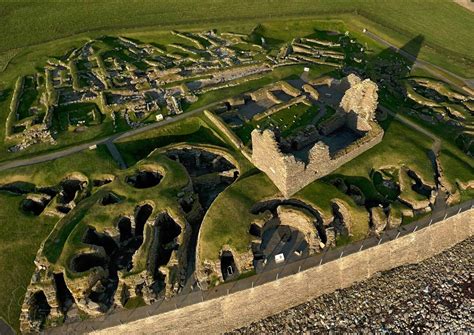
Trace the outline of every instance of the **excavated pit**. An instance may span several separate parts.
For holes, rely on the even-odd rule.
[[[33,193],[36,191],[36,187],[33,183],[24,182],[18,181],[20,182],[15,182],[7,184],[1,185],[0,186],[0,191],[5,191],[19,195],[27,194],[29,193]]]
[[[407,173],[410,178],[416,182],[412,186],[412,190],[416,192],[429,198],[433,189],[429,186],[424,184],[421,179],[416,173],[415,171],[407,169]]]
[[[30,319],[35,321],[35,322],[39,323],[39,330],[43,327],[51,311],[51,306],[48,304],[46,296],[43,291],[38,291],[33,294],[29,301],[29,307],[28,312]]]
[[[113,238],[105,233],[97,233],[94,228],[89,228],[86,233],[82,242],[93,245],[103,247],[108,257],[105,259],[88,259],[93,266],[100,266],[107,270],[107,277],[103,278],[95,284],[88,296],[89,299],[99,305],[102,312],[107,312],[113,306],[115,293],[117,289],[119,281],[117,272],[123,270],[130,271],[133,266],[132,261],[133,255],[138,249],[142,243],[142,236],[133,236],[131,221],[128,217],[121,217],[117,224],[120,235],[119,239],[121,243],[117,244]],[[75,267],[82,266],[84,267],[83,263],[76,262]]]
[[[184,149],[167,150],[168,157],[182,164],[186,169],[191,177],[196,177],[215,172],[223,172],[235,169],[235,166],[222,156],[208,151],[193,148],[193,149],[184,148]]]
[[[271,212],[271,217],[261,226],[255,223],[250,224],[249,234],[261,239],[260,243],[255,243],[252,248],[254,267],[258,274],[269,266],[271,268],[277,265],[274,258],[278,254],[283,254],[286,260],[290,260],[310,253],[310,246],[304,233],[298,229],[281,221],[278,208],[280,206],[288,206],[292,207],[296,210],[302,210],[310,214],[312,223],[310,223],[311,228],[322,243],[326,244],[327,240],[326,232],[321,215],[318,211],[300,200],[294,199],[274,199],[255,204],[250,210],[252,214],[258,214],[267,211]]]
[[[97,254],[87,253],[89,254],[82,254],[75,256],[72,260],[71,264],[71,268],[73,271],[78,273],[85,272],[95,267],[102,267],[104,268],[106,264],[106,260],[101,256]]]
[[[183,197],[178,199],[179,204],[182,209],[185,213],[189,213],[192,211],[194,204],[194,199],[186,198]]]
[[[64,204],[67,204],[74,200],[78,192],[82,190],[85,186],[85,182],[80,180],[74,179],[67,179],[61,182],[61,187],[62,189],[60,193],[60,202]]]
[[[50,200],[50,199],[46,198],[36,199],[28,198],[26,198],[21,201],[20,207],[23,212],[32,214],[36,216],[38,216],[43,212],[45,208],[48,204]]]
[[[56,210],[61,213],[66,214],[70,212],[71,210],[71,208],[66,206],[60,205],[56,207]]]
[[[95,187],[99,187],[103,186],[112,182],[112,179],[95,179],[97,180],[93,180],[93,186]]]
[[[133,236],[132,231],[132,227],[130,218],[126,217],[120,217],[117,223],[117,227],[119,231],[119,236],[120,243],[122,243],[132,238]]]
[[[249,230],[249,234],[256,237],[261,237],[262,235],[262,228],[258,225],[254,223],[253,222],[250,226]]]
[[[259,270],[259,263],[258,261],[263,254],[272,264],[274,261],[274,256],[278,254],[284,254],[285,259],[289,259],[295,251],[302,253],[308,254],[308,243],[306,242],[304,234],[297,229],[283,224],[279,224],[267,229],[264,228],[262,235],[262,240],[259,251],[254,256],[254,267]]]
[[[45,194],[51,197],[52,198],[56,196],[59,192],[57,187],[41,187],[43,188],[38,188],[37,191],[39,193]]]
[[[235,181],[236,177],[219,176],[215,182],[211,182],[204,180],[204,181],[197,179],[193,184],[195,192],[198,194],[200,202],[203,208],[208,209],[213,202],[219,194]]]
[[[231,251],[225,250],[226,251],[222,251],[220,258],[221,268],[222,278],[223,276],[224,281],[234,278],[238,275],[238,271],[233,255]]]
[[[315,219],[314,224],[317,230],[319,237],[323,243],[326,243],[327,238],[323,224],[323,220],[319,212],[309,205],[308,205],[302,201],[295,199],[275,199],[273,200],[265,201],[257,203],[251,208],[250,212],[253,214],[257,214],[262,213],[268,209],[273,215],[275,218],[277,215],[277,207],[283,205],[287,205],[302,209],[308,211]]]
[[[142,170],[133,175],[126,177],[125,181],[130,185],[136,188],[141,189],[150,188],[155,186],[159,184],[163,177],[161,174],[155,171],[148,171]]]
[[[186,148],[182,149],[173,149],[166,152],[167,156],[171,159],[181,163],[187,171],[192,181],[194,195],[190,196],[184,196],[179,199],[179,203],[184,212],[191,227],[191,232],[187,248],[187,257],[186,282],[190,279],[195,270],[195,257],[200,227],[205,214],[217,196],[238,178],[239,172],[234,164],[222,156],[208,151],[196,148]],[[185,286],[184,282],[179,285]]]
[[[72,294],[68,288],[65,282],[63,273],[54,273],[54,283],[56,290],[56,297],[59,304],[60,311],[64,314],[68,313],[67,312],[75,302],[74,298]]]
[[[332,210],[334,218],[332,222],[331,222],[329,226],[334,228],[336,235],[344,236],[348,236],[349,234],[348,228],[344,222],[344,218],[337,204],[336,203],[332,203]]]
[[[141,236],[142,238],[143,234],[144,226],[149,218],[153,211],[153,207],[149,204],[145,204],[137,207],[135,211],[135,236]]]
[[[173,219],[169,214],[165,212],[159,215],[156,220],[156,226],[158,230],[158,238],[157,261],[157,266],[159,267],[168,264],[171,257],[172,252],[178,248],[178,244],[176,243],[176,239],[181,233],[181,228]]]
[[[103,247],[107,255],[110,255],[116,251],[118,247],[114,240],[109,236],[105,234],[101,233],[99,233],[93,228],[88,228],[84,237],[83,240],[84,243]]]
[[[117,195],[111,192],[110,192],[102,198],[100,202],[101,205],[105,206],[118,203],[121,201],[121,198]]]

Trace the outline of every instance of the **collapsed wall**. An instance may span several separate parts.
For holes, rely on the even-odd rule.
[[[332,132],[342,127],[346,127],[352,131],[362,136],[354,142],[332,154],[328,145],[320,140],[309,149],[307,161],[300,160],[293,153],[285,153],[281,150],[279,140],[274,132],[268,129],[262,131],[257,129],[252,132],[252,161],[255,166],[267,174],[274,183],[287,198],[315,180],[324,176],[381,142],[384,133],[382,128],[374,121],[374,115],[377,105],[377,85],[368,79],[362,81],[354,75],[350,75],[346,79],[350,86],[345,92],[340,104],[340,108],[333,119],[339,122],[328,132]]]

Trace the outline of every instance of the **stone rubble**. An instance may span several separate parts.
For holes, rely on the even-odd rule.
[[[293,308],[233,331],[229,334],[282,333],[367,333],[403,333],[407,334],[420,333],[474,333],[473,305],[474,291],[472,282],[474,254],[474,236],[443,253],[435,256],[420,263],[401,267],[381,273],[370,279],[356,284],[346,289],[338,290],[331,294],[327,294]]]

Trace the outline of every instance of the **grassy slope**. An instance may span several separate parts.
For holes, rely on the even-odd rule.
[[[160,128],[127,138],[121,141],[116,144],[126,163],[130,166],[139,160],[145,158],[150,152],[156,148],[179,142],[201,143],[226,146],[199,117],[190,117],[177,123],[173,123],[164,127]]]
[[[182,166],[166,157],[156,153],[145,161],[139,163],[139,165],[151,165],[158,166],[164,169],[165,173],[162,182],[158,185],[154,187],[143,189],[138,189],[128,185],[125,181],[125,177],[135,171],[137,166],[131,168],[127,170],[116,171],[117,179],[112,183],[105,187],[106,190],[110,190],[122,197],[122,201],[116,204],[105,206],[95,203],[88,210],[79,224],[75,225],[68,236],[62,236],[63,241],[56,246],[58,240],[57,236],[53,234],[45,244],[45,251],[50,261],[54,261],[58,260],[57,264],[66,269],[71,259],[81,247],[86,247],[81,240],[87,225],[93,226],[100,232],[108,230],[119,215],[129,215],[133,213],[137,204],[144,201],[153,203],[154,210],[150,217],[155,217],[159,212],[168,211],[172,217],[176,217],[180,212],[178,205],[175,199],[177,193],[188,184],[189,180],[186,172]],[[147,252],[140,249],[145,257],[137,257],[139,264],[134,264],[134,271],[142,270],[145,266]],[[68,215],[65,219],[65,224],[68,225],[72,218]],[[59,260],[59,251],[61,253]],[[65,241],[64,248],[62,246]]]
[[[122,176],[118,180],[104,187],[104,191],[110,189],[124,198],[124,202],[117,205],[104,207],[95,205],[96,196],[85,200],[72,212],[78,212],[78,217],[85,216],[83,221],[96,226],[100,232],[104,226],[112,223],[114,218],[120,213],[128,214],[132,212],[137,202],[145,199],[152,199],[157,206],[155,212],[168,208],[177,212],[176,204],[169,201],[169,196],[174,195],[187,181],[187,177],[182,174],[184,170],[175,162],[158,157],[151,159],[167,167],[173,178],[163,180],[158,189],[136,190],[123,182],[124,176],[133,171],[135,167],[128,170],[118,170],[115,163],[104,146],[99,146],[97,150],[80,152],[71,156],[51,161],[6,171],[0,173],[0,184],[16,181],[28,181],[40,186],[49,186],[57,184],[68,174],[76,171],[85,175],[91,180],[103,174],[112,174]],[[43,216],[38,217],[25,215],[18,209],[22,196],[13,196],[0,191],[0,233],[0,267],[14,270],[0,274],[0,316],[18,330],[18,317],[24,294],[34,268],[33,261],[40,244],[50,233],[57,219]],[[206,143],[225,145],[207,125],[199,117],[193,117],[182,122],[130,138],[128,142],[120,143],[127,146],[118,146],[132,164],[149,154],[155,147],[174,143],[180,139],[189,141],[203,134],[204,128]],[[64,251],[61,247],[51,246],[48,254],[57,260],[62,250],[63,252],[59,264],[63,264],[73,251],[69,245]],[[77,236],[82,236],[80,226],[72,222],[72,235],[60,236],[62,240],[71,239],[71,243],[77,242]],[[138,156],[135,150],[146,142],[151,142]],[[88,202],[95,207],[94,211],[88,212]],[[29,234],[28,241],[23,237],[26,230]],[[244,172],[250,167],[243,165]],[[65,219],[70,218],[77,215],[68,215]],[[88,164],[78,164],[78,162],[88,162]],[[244,159],[238,156],[239,161]]]
[[[297,36],[304,36],[313,33],[315,28],[343,31],[349,29],[361,42],[366,43],[377,53],[381,48],[361,33],[362,27],[369,27],[398,45],[403,45],[414,34],[414,30],[400,32],[400,26],[393,27],[394,23],[389,17],[385,17],[386,21],[377,18],[374,28],[362,17],[340,12],[340,8],[348,10],[358,7],[365,16],[368,8],[378,8],[378,3],[367,2],[346,4],[328,4],[323,0],[319,1],[325,6],[312,5],[308,7],[306,0],[301,0],[297,5],[279,7],[279,13],[285,12],[287,16],[302,15],[301,7],[317,9],[316,15],[311,10],[304,10],[306,16],[314,14],[312,19],[298,21],[272,16],[270,22],[266,16],[254,16],[261,7],[261,12],[271,13],[262,9],[269,4],[265,2],[259,3],[251,15],[245,15],[245,5],[232,13],[236,16],[240,15],[249,18],[241,21],[223,20],[224,14],[215,15],[212,23],[203,21],[193,26],[182,26],[186,28],[207,29],[214,27],[226,31],[251,32],[257,22],[265,21],[264,33],[271,40],[277,42],[287,41]],[[141,16],[140,24],[132,25],[143,9],[142,5],[148,2],[133,3],[133,9],[128,8],[128,4],[114,4],[114,8],[124,8],[128,10],[127,23],[124,27],[136,26],[136,29],[118,29],[110,30],[113,22],[120,23],[120,18],[116,17],[110,20],[106,26],[93,27],[85,33],[69,36],[80,29],[74,23],[77,18],[86,16],[79,8],[71,21],[61,20],[61,26],[49,31],[47,37],[42,35],[41,28],[35,29],[35,39],[38,43],[48,40],[53,36],[65,38],[25,48],[15,49],[16,55],[11,61],[6,71],[0,74],[0,91],[4,90],[7,94],[1,94],[0,101],[0,124],[4,124],[10,99],[11,87],[18,76],[34,73],[38,67],[43,66],[48,57],[61,55],[69,50],[105,33],[120,34],[146,42],[159,43],[166,43],[176,42],[176,36],[172,36],[168,31],[157,31],[147,27],[164,14],[161,12],[152,18],[148,16]],[[238,86],[204,94],[194,107],[240,93],[273,80],[283,77],[286,70],[278,70],[270,75]],[[446,33],[452,32],[452,25],[444,30],[441,38],[438,30],[434,34],[432,25],[426,25],[420,29],[430,43],[449,45],[451,49],[460,52],[456,45],[462,45],[467,60],[473,43],[463,43],[470,40],[470,35],[463,35],[469,23],[458,29],[457,36],[463,36],[458,43],[446,38]],[[80,134],[66,134],[57,148],[99,137],[112,132],[110,125],[106,124],[89,130],[86,135]],[[35,10],[41,10],[44,5],[39,2],[28,5],[17,5],[13,9],[11,4],[5,4],[0,10],[0,14],[12,21]],[[176,21],[175,10],[186,5],[185,1],[167,9],[166,19],[159,22],[159,29],[170,29],[182,24],[183,20]],[[5,39],[4,43],[0,43],[0,58],[2,58],[1,47],[10,43],[29,44],[24,41],[30,37],[19,37],[14,41],[7,42],[11,36],[20,34],[20,31],[8,32],[8,24],[1,27],[6,34],[0,34],[0,40]],[[465,17],[465,22],[470,23],[469,16],[462,8],[448,3],[441,3],[449,16]],[[440,58],[443,66],[459,64],[463,75],[468,75],[473,66],[467,66],[457,59],[452,59],[444,53]],[[103,15],[109,16],[112,14],[106,10],[111,7],[102,3],[88,3],[87,15],[92,15],[92,6]],[[425,6],[417,2],[410,2],[412,11],[406,20],[414,22],[416,15],[420,15]],[[49,25],[46,21],[54,19],[57,8],[48,8],[48,14],[38,20],[44,25]],[[28,150],[28,153],[37,153],[51,150],[51,146],[39,144]],[[1,155],[0,160],[18,158],[26,153],[20,153]],[[215,14],[223,3],[214,1],[210,10]],[[77,5],[70,3],[62,3],[56,7],[67,10]],[[148,14],[160,7],[160,6],[145,6]],[[380,25],[382,21],[398,31],[392,30]],[[345,21],[331,20],[317,20],[317,18],[336,18]],[[0,138],[3,138],[4,130],[3,125],[0,129]],[[199,17],[201,8],[194,12],[195,17]],[[28,25],[36,25],[36,20],[29,20]],[[435,49],[424,48],[422,54],[427,50],[433,53]],[[108,28],[108,31],[95,31],[94,29]],[[397,12],[398,18],[405,12]],[[12,144],[5,143],[4,149]],[[180,17],[189,13],[183,12]],[[433,13],[435,18],[440,14]],[[69,12],[61,13],[68,16]],[[67,35],[66,30],[72,33]],[[409,26],[403,26],[404,30]]]
[[[432,144],[432,140],[424,135],[417,132],[395,120],[393,120],[385,133],[383,141],[373,148],[344,165],[333,173],[350,176],[357,176],[369,178],[370,171],[373,169],[379,169],[383,167],[405,165],[414,170],[426,181],[433,183],[434,173],[428,154]]]

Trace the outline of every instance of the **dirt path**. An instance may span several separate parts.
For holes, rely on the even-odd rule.
[[[114,159],[118,164],[121,169],[125,169],[128,167],[127,166],[121,154],[115,145],[112,141],[108,141],[104,144],[106,144],[107,148]]]
[[[434,142],[432,148],[433,152],[438,156],[439,152],[441,145],[441,139],[433,133],[405,117],[397,113],[393,112],[389,109],[384,106],[380,105],[377,107],[384,112],[394,116],[395,119],[401,122],[419,132],[431,138]]]
[[[103,144],[130,137],[153,129],[159,128],[164,126],[198,114],[211,107],[219,103],[220,102],[215,102],[185,113],[178,115],[166,120],[128,131],[123,133],[111,135],[107,137],[82,144],[77,145],[60,150],[45,154],[38,155],[31,158],[19,159],[0,163],[0,171],[2,171],[14,168],[31,165],[44,162],[49,161],[68,156],[81,151],[86,150],[90,147],[96,145]]]

